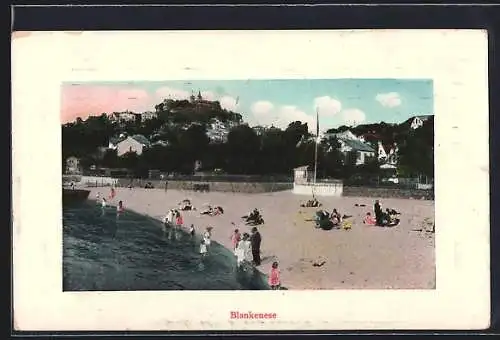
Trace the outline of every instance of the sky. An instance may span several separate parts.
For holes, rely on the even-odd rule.
[[[400,123],[413,116],[433,114],[433,80],[421,79],[296,79],[280,80],[197,80],[125,82],[92,82],[64,83],[62,87],[62,123],[73,121],[78,117],[84,119],[89,116],[129,110],[135,112],[154,111],[154,106],[164,99],[187,99],[192,93],[196,94],[200,91],[203,97],[208,100],[219,100],[222,107],[242,114],[243,120],[251,125],[273,126],[284,128],[291,122],[296,120],[307,122],[310,130],[314,131],[316,127],[316,111],[319,116],[320,130],[346,125],[355,125],[380,122],[393,123]]]

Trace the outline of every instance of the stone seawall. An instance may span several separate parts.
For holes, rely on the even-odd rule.
[[[261,182],[252,183],[238,182],[219,182],[197,181],[178,181],[172,180],[168,182],[168,189],[192,191],[204,191],[227,192],[252,193],[260,193],[281,191],[290,190],[293,188],[293,183],[283,183]],[[165,189],[165,183],[168,181],[152,180],[132,180],[132,187],[144,187],[148,182],[152,184],[154,188]],[[130,179],[120,179],[118,182],[118,186],[123,187],[128,187],[131,183]]]
[[[434,190],[403,189],[399,188],[389,188],[361,187],[343,186],[343,196],[369,197],[380,198],[390,198],[413,199],[417,199],[434,200]]]

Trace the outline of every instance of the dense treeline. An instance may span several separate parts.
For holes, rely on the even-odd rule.
[[[120,167],[132,169],[139,175],[145,176],[150,168],[170,173],[189,174],[193,173],[195,163],[200,160],[202,165],[201,171],[211,171],[217,169],[223,172],[233,174],[282,174],[289,175],[294,167],[314,164],[315,140],[308,131],[308,125],[299,121],[290,123],[286,129],[271,128],[256,130],[243,123],[240,114],[222,109],[216,101],[201,106],[189,101],[168,100],[156,106],[157,117],[143,121],[121,122],[109,119],[109,115],[94,116],[63,125],[62,131],[63,147],[63,160],[70,156],[80,157],[82,167],[87,168],[91,165],[106,167]],[[401,168],[406,174],[418,174],[433,175],[433,121],[427,121],[421,129],[412,130],[401,125],[377,124],[358,126],[351,129],[355,134],[364,133],[373,133],[385,141],[399,141]],[[318,147],[318,177],[345,178],[357,173],[376,174],[378,170],[378,165],[375,159],[362,166],[354,167],[355,154],[342,155],[339,151],[339,143],[335,138],[330,137],[321,141]],[[134,153],[129,153],[119,158],[114,150],[106,150],[110,138],[125,132],[129,135],[141,134],[149,138],[151,142],[164,141],[168,145],[154,145],[146,149],[140,157]],[[212,143],[206,133],[210,120],[215,118],[224,123],[230,122],[235,123],[228,133],[226,142]],[[344,131],[348,127],[341,127],[335,131]]]

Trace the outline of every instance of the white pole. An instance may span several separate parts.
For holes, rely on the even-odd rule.
[[[317,118],[317,135],[315,141],[315,152],[314,169],[313,188],[313,197],[315,193],[316,182],[317,176],[317,162],[318,150],[319,130],[319,115],[318,108],[316,108]]]

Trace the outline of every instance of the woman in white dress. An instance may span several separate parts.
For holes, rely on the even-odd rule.
[[[244,263],[250,263],[252,260],[251,244],[249,235],[248,233],[244,233],[235,250],[235,254],[237,258],[237,265],[239,269]]]

